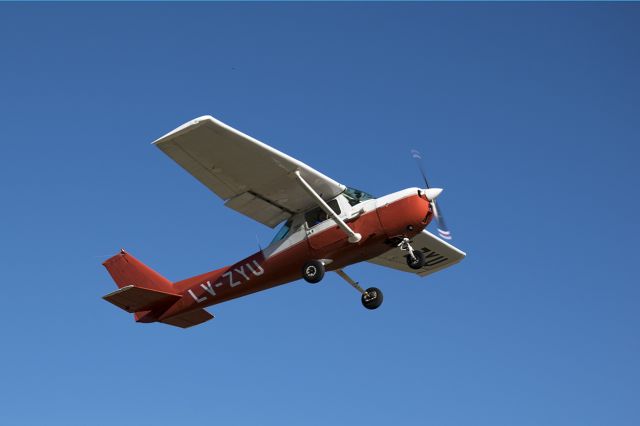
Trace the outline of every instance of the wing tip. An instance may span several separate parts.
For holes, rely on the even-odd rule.
[[[164,142],[174,138],[183,132],[204,122],[209,122],[218,123],[220,122],[210,115],[204,115],[193,119],[181,125],[157,139],[152,142],[151,141],[151,145],[158,145]]]

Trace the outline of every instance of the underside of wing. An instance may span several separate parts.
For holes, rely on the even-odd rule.
[[[188,312],[162,320],[160,322],[182,328],[187,328],[203,323],[215,317],[204,309],[199,309],[192,311]]]
[[[368,261],[379,265],[424,276],[448,267],[459,262],[467,255],[462,251],[425,230],[413,238],[411,243],[414,250],[420,251],[424,254],[425,260],[425,265],[420,269],[416,270],[409,268],[406,261],[407,251],[402,251],[398,248],[393,248],[379,256],[368,260]]]
[[[155,145],[221,198],[226,201],[225,205],[269,227],[273,227],[297,212],[305,211],[314,206],[314,202],[294,178],[293,172],[299,170],[302,177],[327,201],[344,191],[344,186],[303,163],[209,116],[202,116],[183,125],[155,141]]]

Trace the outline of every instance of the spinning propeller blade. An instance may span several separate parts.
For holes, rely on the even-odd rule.
[[[436,198],[442,191],[442,189],[436,188],[430,188],[423,165],[422,156],[419,151],[412,149],[411,152],[412,157],[416,160],[427,190],[425,191],[427,197],[430,201],[431,206],[437,226],[438,233],[440,237],[446,240],[452,240],[451,233],[446,225],[442,211],[437,205]]]
[[[422,161],[422,157],[419,151],[412,149],[411,152],[413,158],[416,159],[417,164],[422,176],[425,183],[427,189],[429,189],[430,188],[423,165]]]

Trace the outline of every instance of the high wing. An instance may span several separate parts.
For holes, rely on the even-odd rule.
[[[375,264],[417,274],[424,277],[424,276],[453,265],[461,261],[467,254],[448,243],[425,230],[412,239],[412,246],[414,250],[418,250],[423,252],[425,257],[425,265],[420,269],[416,270],[409,268],[406,262],[406,258],[407,252],[402,251],[398,248],[393,248],[379,256],[368,260]]]
[[[160,149],[217,195],[225,201],[225,205],[251,218],[272,228],[295,213],[305,211],[317,205],[296,180],[293,174],[297,169],[300,174],[323,199],[330,200],[345,190],[346,187],[301,162],[209,116],[203,116],[186,123],[153,142]]]

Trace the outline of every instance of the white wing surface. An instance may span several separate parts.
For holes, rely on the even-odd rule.
[[[422,251],[425,257],[425,264],[422,269],[416,270],[409,268],[406,262],[407,251],[402,251],[398,248],[394,248],[375,258],[369,259],[370,262],[387,267],[424,276],[453,265],[461,261],[466,255],[465,253],[448,243],[425,230],[412,239],[412,246],[414,250]]]
[[[251,218],[272,228],[295,213],[307,210],[315,206],[315,202],[307,194],[291,174],[298,169],[302,177],[326,200],[334,198],[346,188],[339,183],[301,162],[209,116],[203,116],[186,123],[153,142],[160,149],[222,199],[226,201],[225,205]]]

